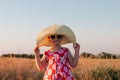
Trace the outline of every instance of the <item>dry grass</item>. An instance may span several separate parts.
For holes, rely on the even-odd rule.
[[[0,80],[42,80],[42,79],[44,72],[42,72],[42,73],[37,70],[36,65],[34,59],[30,59],[16,58],[0,58]],[[120,70],[120,59],[113,59],[115,60],[111,59],[79,59],[79,63],[77,67],[73,69],[72,69],[74,77],[75,75],[76,80],[92,80],[92,76],[91,78],[92,72],[90,71],[96,70],[98,68],[112,68],[116,70]]]
[[[83,59],[79,59],[79,63],[77,67],[74,69],[73,68],[73,72],[75,76],[78,80],[80,79],[81,80],[93,80],[92,76],[92,72],[99,68],[102,69],[106,69],[111,68],[115,70],[120,70],[120,59],[87,59],[81,58]]]
[[[36,68],[35,62],[34,59],[30,59],[18,58],[0,58],[0,80],[37,80],[37,76],[39,80],[41,79],[39,79],[41,75],[40,76],[37,74],[41,74],[43,73],[39,73],[39,72]]]

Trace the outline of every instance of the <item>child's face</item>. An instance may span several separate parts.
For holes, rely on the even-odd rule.
[[[63,38],[63,35],[56,34],[54,35],[50,35],[49,38],[50,42],[54,45],[60,45],[61,42]]]

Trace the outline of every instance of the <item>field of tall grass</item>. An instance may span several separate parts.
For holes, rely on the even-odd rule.
[[[73,74],[76,80],[120,80],[120,59],[88,59],[80,58],[79,61],[78,66],[76,68],[72,68]],[[0,80],[42,80],[42,78],[44,74],[44,72],[39,72],[36,67],[36,65],[34,59],[18,58],[0,58]]]

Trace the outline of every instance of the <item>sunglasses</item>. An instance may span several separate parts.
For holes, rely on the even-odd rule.
[[[63,38],[63,35],[52,35],[48,37],[52,38],[50,39],[56,39],[54,38],[61,39]]]

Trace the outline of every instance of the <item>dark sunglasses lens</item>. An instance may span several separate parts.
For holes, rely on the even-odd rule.
[[[51,39],[55,39],[55,35],[51,35],[50,37]]]
[[[57,35],[57,38],[60,39],[62,38],[62,35]]]

